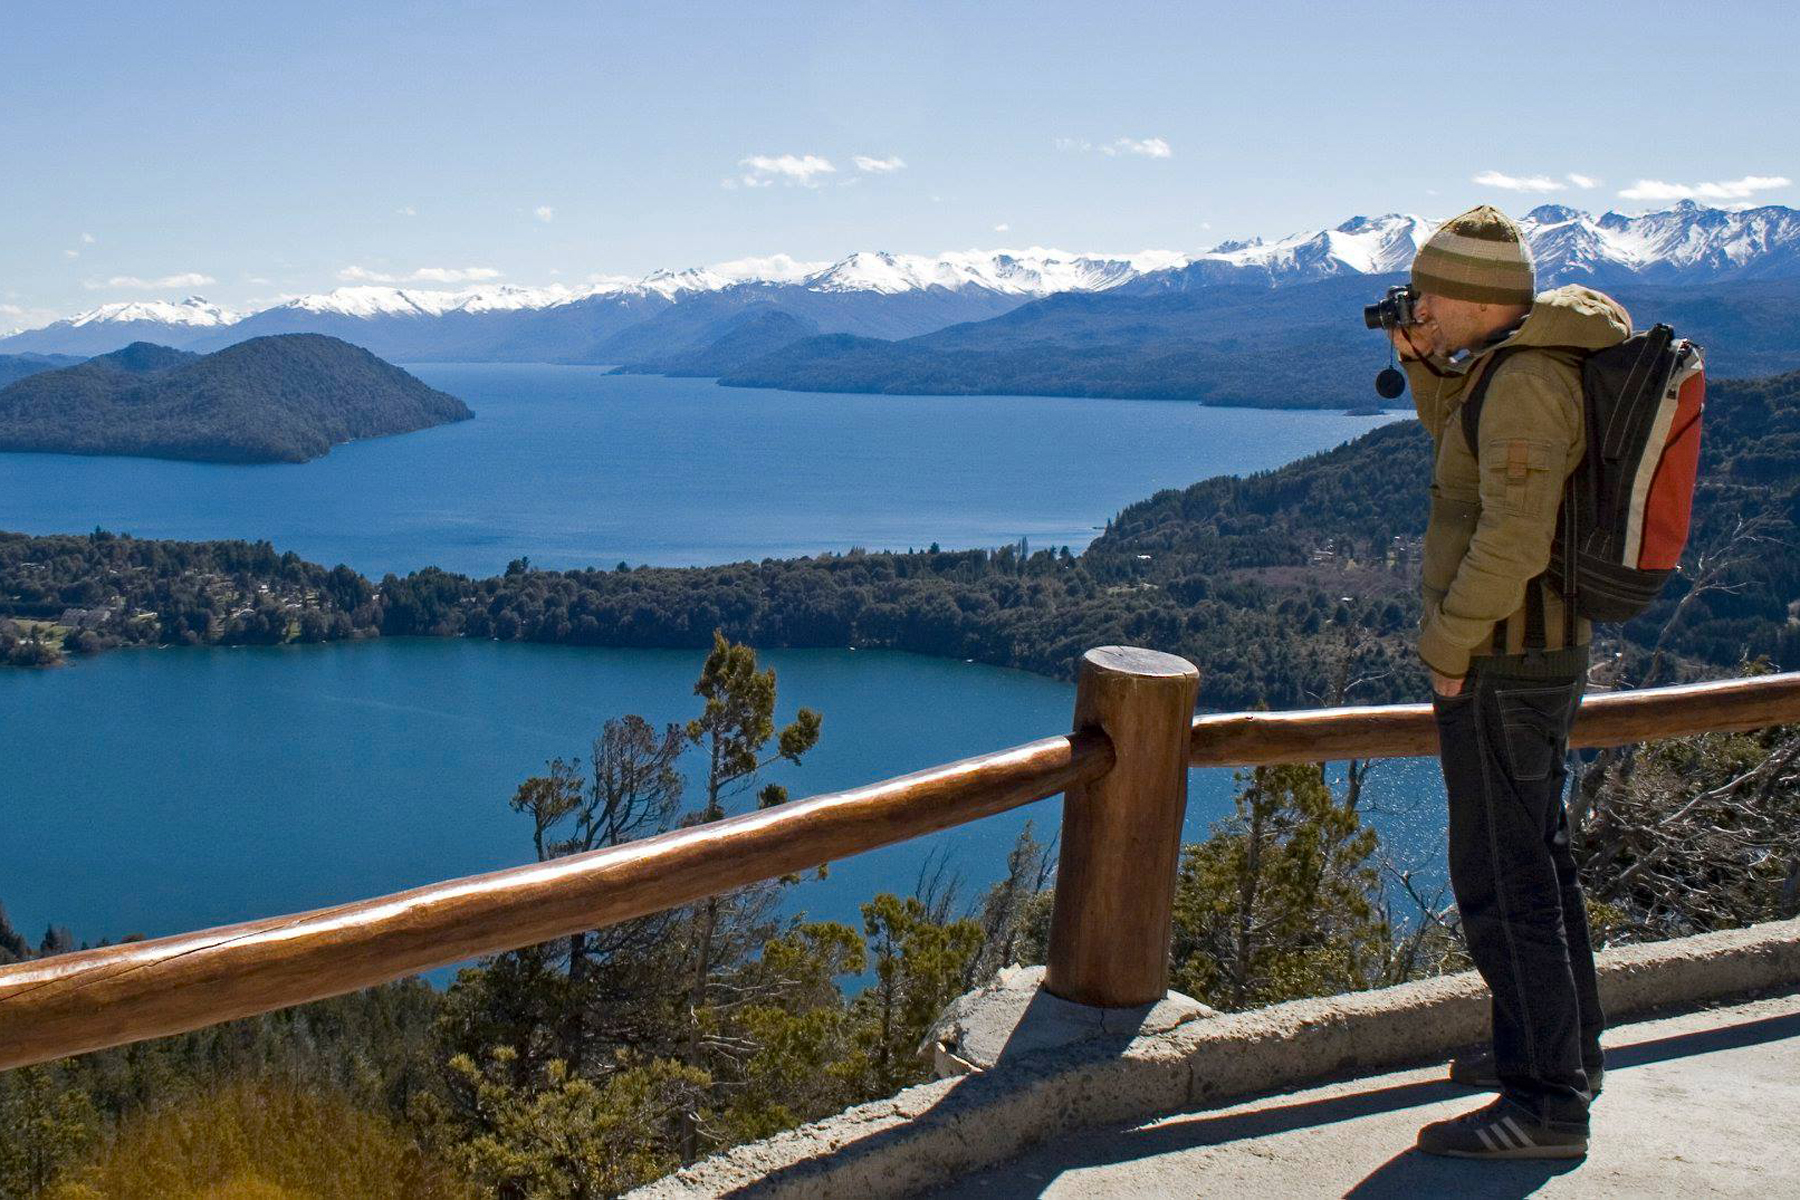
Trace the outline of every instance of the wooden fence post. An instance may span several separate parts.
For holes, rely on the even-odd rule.
[[[1159,1001],[1167,992],[1173,901],[1186,800],[1191,721],[1199,684],[1198,668],[1181,657],[1133,647],[1109,646],[1088,650],[1080,662],[1074,720],[1076,730],[1099,726],[1112,741],[1117,763],[1103,778],[1067,789],[1045,988],[1059,998],[1099,1007],[1131,1007]]]

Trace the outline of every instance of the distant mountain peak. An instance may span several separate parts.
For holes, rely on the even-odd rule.
[[[240,319],[240,314],[212,303],[197,295],[191,295],[178,302],[158,300],[117,302],[100,305],[68,319],[69,325],[80,326],[98,323],[114,324],[140,322],[165,325],[209,327],[231,325]]]
[[[93,354],[141,337],[201,349],[255,333],[311,330],[366,340],[404,356],[557,354],[575,358],[624,326],[675,306],[783,302],[830,332],[918,332],[993,315],[1009,306],[1060,293],[1177,291],[1226,283],[1276,286],[1356,274],[1393,275],[1404,270],[1438,223],[1415,214],[1389,212],[1269,239],[1260,236],[1227,240],[1199,252],[1145,251],[1129,254],[1073,252],[1039,246],[960,250],[928,255],[881,249],[858,250],[830,263],[800,261],[784,253],[650,273],[641,277],[591,276],[584,286],[487,285],[452,291],[363,284],[292,298],[245,316],[199,298],[108,303],[47,326],[0,338],[0,350]],[[1562,204],[1539,205],[1520,218],[1543,286],[1572,281],[1604,285],[1628,281],[1678,283],[1800,276],[1800,211],[1778,205],[1725,210],[1683,200],[1658,212],[1593,215]],[[910,313],[897,326],[872,315],[883,308]],[[523,334],[505,323],[541,325]],[[460,331],[480,326],[482,342]],[[605,310],[606,329],[593,324]]]
[[[146,341],[136,341],[118,350],[89,360],[90,363],[108,365],[120,370],[135,374],[147,374],[167,369],[194,359],[196,355]]]
[[[1800,211],[1780,206],[1731,211],[1683,201],[1667,209],[1633,216],[1610,211],[1599,218],[1565,205],[1541,204],[1518,220],[1533,254],[1540,287],[1566,282],[1711,282],[1725,279],[1800,276]],[[1132,283],[1134,290],[1182,290],[1228,282],[1262,282],[1277,286],[1349,273],[1391,274],[1403,271],[1438,223],[1415,215],[1391,213],[1378,217],[1354,217],[1329,230],[1296,233],[1270,242],[1260,237],[1227,241],[1195,256],[1181,269],[1146,276]]]
[[[1553,204],[1543,204],[1529,211],[1523,219],[1543,225],[1559,224],[1583,218],[1585,214],[1568,206]]]

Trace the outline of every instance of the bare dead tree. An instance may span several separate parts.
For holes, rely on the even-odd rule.
[[[1742,570],[1775,547],[1792,548],[1773,534],[1782,524],[1774,514],[1762,512],[1751,517],[1738,516],[1729,535],[1714,544],[1693,547],[1683,573],[1690,583],[1661,625],[1641,672],[1632,677],[1622,637],[1620,650],[1611,662],[1602,659],[1590,679],[1618,689],[1653,686],[1660,682],[1671,658],[1669,646],[1698,600],[1709,594],[1735,594],[1743,588]],[[1635,765],[1636,746],[1602,748],[1589,762],[1581,764],[1571,788],[1571,825],[1573,841],[1578,853],[1587,845],[1589,827],[1608,787],[1629,780]]]
[[[1410,870],[1397,868],[1392,862],[1383,863],[1383,875],[1398,884],[1407,901],[1408,917],[1403,919],[1384,898],[1390,928],[1409,930],[1392,944],[1382,977],[1383,984],[1394,984],[1464,969],[1470,964],[1462,940],[1459,914],[1454,901],[1446,901],[1447,884],[1440,884],[1429,898],[1421,893]]]
[[[686,784],[676,765],[686,741],[680,726],[671,724],[660,734],[639,715],[607,720],[593,743],[587,772],[579,761],[552,759],[545,774],[523,780],[511,800],[511,808],[531,816],[536,855],[540,862],[621,844],[673,828]],[[561,1055],[572,1070],[580,1071],[595,1041],[620,1041],[644,1021],[632,1017],[642,1005],[626,1003],[641,983],[641,964],[654,957],[670,926],[670,915],[658,914],[595,931],[578,932],[549,946],[568,983],[559,1033]]]
[[[935,924],[942,924],[948,921],[963,883],[960,870],[950,867],[950,845],[946,842],[941,842],[929,852],[919,866],[912,894],[922,904],[927,919]]]
[[[1325,707],[1341,707],[1359,689],[1392,676],[1392,670],[1357,671],[1361,658],[1378,640],[1353,616],[1343,625],[1343,636],[1335,654],[1336,662],[1329,689],[1324,695],[1314,697]],[[1358,811],[1367,777],[1377,760],[1371,759],[1352,759],[1347,762],[1343,799],[1344,806],[1351,812]],[[1327,770],[1327,764],[1320,763],[1321,771]]]
[[[1767,512],[1750,517],[1738,517],[1730,534],[1719,544],[1697,549],[1692,557],[1692,569],[1682,572],[1690,581],[1689,589],[1682,595],[1662,627],[1637,686],[1653,687],[1661,675],[1670,638],[1678,630],[1694,602],[1704,596],[1716,593],[1734,594],[1742,590],[1741,570],[1774,546],[1785,545],[1770,532],[1776,525],[1776,518]]]
[[[1649,744],[1639,749],[1633,773],[1616,775],[1607,785],[1581,856],[1584,881],[1600,916],[1609,923],[1615,938],[1650,940],[1774,919],[1793,913],[1800,886],[1800,781],[1800,728],[1783,727],[1751,734],[1714,734]]]
[[[1042,844],[1034,837],[1032,821],[1027,821],[1009,854],[1007,875],[988,889],[977,910],[970,915],[981,925],[982,946],[969,962],[963,981],[965,989],[978,985],[1014,962],[1038,962],[1042,948],[1037,927],[1045,911],[1056,862],[1058,838]]]

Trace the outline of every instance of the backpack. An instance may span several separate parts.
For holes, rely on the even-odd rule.
[[[1547,576],[1564,600],[1566,612],[1596,621],[1623,622],[1646,610],[1676,570],[1689,532],[1698,465],[1704,395],[1704,366],[1699,348],[1660,323],[1612,347],[1587,354],[1581,366],[1586,453],[1567,479]],[[1473,454],[1479,455],[1478,423],[1488,384],[1504,356],[1525,348],[1499,349],[1462,406],[1463,432]]]

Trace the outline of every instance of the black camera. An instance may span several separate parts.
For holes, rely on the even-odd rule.
[[[1371,329],[1380,328],[1387,329],[1415,325],[1418,321],[1416,311],[1417,291],[1410,285],[1396,285],[1389,288],[1384,299],[1375,304],[1364,307],[1364,317],[1366,326]]]

